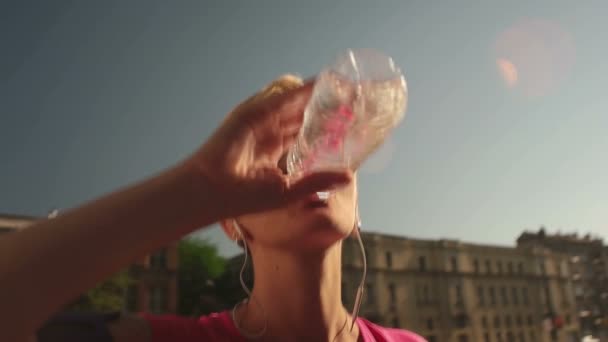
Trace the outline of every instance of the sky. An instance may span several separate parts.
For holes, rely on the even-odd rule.
[[[376,1],[240,1],[29,1],[0,2],[0,212],[43,216],[52,210],[69,208],[156,173],[186,157],[206,139],[232,107],[277,76],[288,72],[312,76],[347,48],[374,48],[389,54],[404,71],[410,95],[406,117],[385,144],[363,167],[359,175],[361,216],[365,230],[426,239],[448,238],[477,243],[511,246],[522,231],[545,225],[549,231],[591,233],[608,238],[608,153],[608,98],[606,90],[608,46],[602,34],[608,31],[602,1]],[[237,251],[216,226],[199,233],[220,245],[221,252],[228,255]]]

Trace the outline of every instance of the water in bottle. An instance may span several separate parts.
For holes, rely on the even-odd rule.
[[[349,168],[354,171],[382,144],[395,126],[403,119],[407,105],[407,88],[403,75],[390,58],[372,50],[349,50],[331,66],[319,74],[310,100],[305,110],[304,120],[299,136],[287,155],[287,169],[289,174],[325,169],[340,168]]]

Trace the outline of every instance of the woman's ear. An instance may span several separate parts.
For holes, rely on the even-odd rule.
[[[220,221],[220,224],[227,237],[233,241],[237,242],[242,239],[241,235],[237,229],[234,224],[234,220],[232,219],[228,219]]]
[[[228,238],[236,243],[239,247],[244,248],[244,235],[243,237],[244,232],[242,232],[240,227],[237,227],[238,224],[235,219],[229,219],[220,221],[221,226]]]

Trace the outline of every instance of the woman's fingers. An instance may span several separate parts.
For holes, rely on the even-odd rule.
[[[294,121],[301,121],[303,113],[312,93],[314,82],[311,81],[294,87],[281,93],[274,93],[268,96],[261,95],[256,104],[258,106],[249,112],[256,117],[256,119],[261,121],[276,116],[276,120],[281,124]]]

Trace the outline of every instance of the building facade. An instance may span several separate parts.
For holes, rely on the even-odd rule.
[[[520,248],[477,245],[448,240],[422,240],[368,233],[363,235],[368,263],[368,273],[361,315],[382,325],[410,329],[426,337],[429,342],[478,342],[510,342],[579,341],[579,330],[569,268],[568,257],[540,248]],[[347,306],[351,305],[361,276],[362,266],[359,247],[353,239],[345,241],[343,252],[343,301]]]
[[[577,312],[577,317],[580,321],[581,329],[586,334],[590,333],[608,340],[608,247],[604,245],[602,240],[588,235],[580,237],[576,234],[558,234],[550,235],[546,233],[545,229],[541,228],[536,232],[525,232],[520,235],[517,241],[519,247],[542,247],[568,256]]]
[[[129,287],[127,292],[126,305],[125,310],[131,312],[148,312],[157,314],[168,313],[177,313],[178,307],[178,243],[176,242],[161,249],[150,255],[144,257],[133,264],[129,268],[129,274],[134,281]]]
[[[135,312],[170,313],[177,313],[178,286],[177,282],[178,254],[177,243],[173,243],[158,251],[142,258],[131,265],[128,271],[133,281],[126,294],[125,310]],[[49,218],[7,214],[0,214],[0,233],[15,233],[29,226],[39,220]],[[53,212],[49,217],[55,216],[58,212]]]

